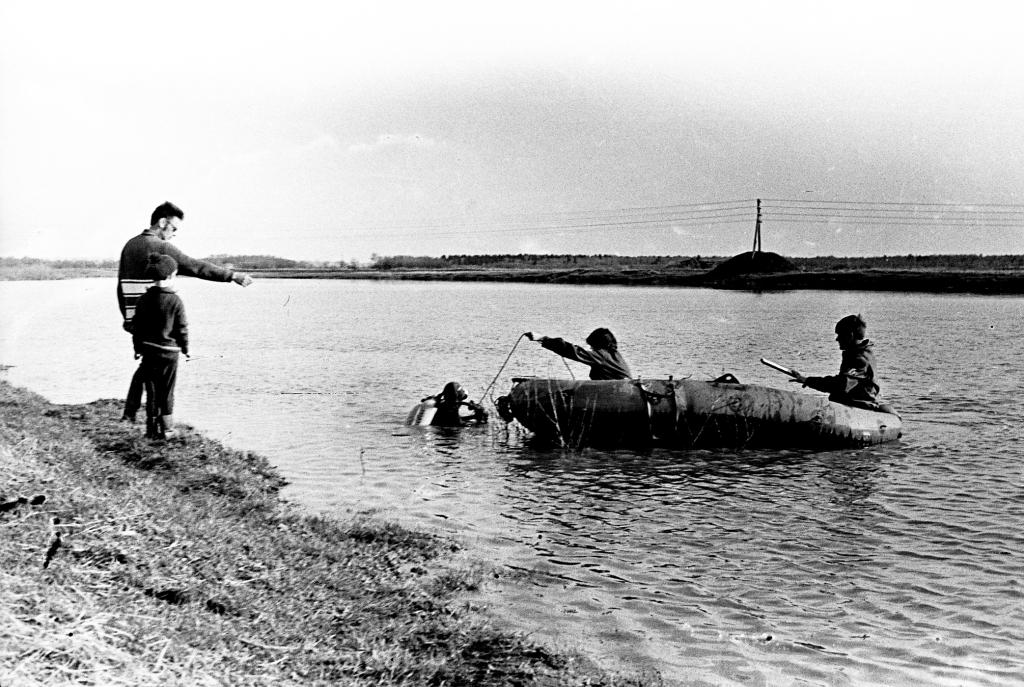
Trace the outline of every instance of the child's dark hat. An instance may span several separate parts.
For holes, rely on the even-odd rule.
[[[149,257],[145,274],[146,278],[156,280],[164,280],[171,276],[177,269],[177,262],[169,255],[153,253]]]

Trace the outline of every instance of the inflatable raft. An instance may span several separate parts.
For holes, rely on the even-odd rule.
[[[509,395],[498,398],[497,407],[506,423],[515,420],[536,435],[564,446],[640,446],[657,445],[675,448],[726,447],[832,448],[868,445],[897,440],[903,431],[899,415],[883,410],[847,406],[829,401],[827,397],[749,384],[687,380],[572,380],[537,378],[515,378]]]

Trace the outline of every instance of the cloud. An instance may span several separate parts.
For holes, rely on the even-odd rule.
[[[330,134],[325,133],[312,140],[294,147],[295,152],[302,153],[316,152],[325,149],[333,152],[339,148],[339,143],[336,137]]]
[[[204,179],[208,182],[221,178],[226,174],[236,174],[238,169],[255,169],[264,170],[278,168],[285,166],[308,165],[311,160],[332,156],[340,147],[338,140],[331,134],[324,133],[311,139],[296,143],[278,145],[245,151],[212,159],[206,162]]]
[[[417,133],[404,135],[398,134],[380,134],[373,143],[356,143],[349,146],[348,150],[351,152],[364,153],[382,149],[397,147],[418,148],[432,148],[440,144],[436,140]]]
[[[673,225],[671,228],[674,234],[680,237],[687,238],[693,238],[697,235],[694,232],[687,228],[677,225]]]

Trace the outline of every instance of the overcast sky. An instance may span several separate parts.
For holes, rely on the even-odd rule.
[[[187,218],[176,242],[192,256],[239,252],[328,261],[381,255],[521,252],[728,255],[750,249],[757,197],[764,200],[763,248],[789,255],[1024,252],[1024,11],[1008,10],[1014,3],[788,2],[459,3],[431,2],[53,2],[5,0],[0,4],[0,256],[113,258],[164,199],[181,205]]]

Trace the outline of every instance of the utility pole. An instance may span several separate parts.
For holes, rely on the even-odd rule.
[[[756,258],[756,254],[761,251],[761,223],[762,219],[761,210],[761,199],[756,199],[756,219],[752,252],[752,259]]]

